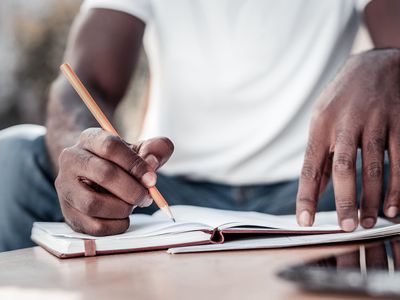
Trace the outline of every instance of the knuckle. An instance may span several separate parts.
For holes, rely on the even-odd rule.
[[[317,144],[314,138],[312,137],[310,137],[308,141],[306,149],[305,154],[306,159],[311,159],[315,157],[316,157],[317,153]]]
[[[367,153],[372,154],[380,154],[384,152],[385,148],[385,143],[384,134],[380,131],[382,130],[374,130],[368,134],[368,139],[366,147]]]
[[[89,152],[83,151],[85,150],[80,150],[75,153],[75,157],[74,162],[75,163],[79,162],[80,168],[85,170],[88,169],[94,156]]]
[[[345,216],[352,214],[355,209],[356,209],[355,202],[350,198],[339,198],[336,203],[337,209],[339,211]]]
[[[59,156],[59,163],[60,167],[64,165],[63,164],[69,161],[72,155],[73,149],[72,151],[72,147],[67,147],[62,150]]]
[[[103,155],[109,157],[113,156],[116,152],[119,144],[121,142],[119,138],[115,136],[111,135],[107,135],[103,140],[102,143],[102,147],[101,147]]]
[[[315,198],[311,197],[300,196],[298,199],[298,203],[302,205],[304,207],[312,207],[316,206],[317,202],[317,200]]]
[[[346,177],[350,176],[354,174],[354,160],[350,154],[346,153],[338,153],[336,157],[334,157],[333,166],[333,168],[336,174],[340,176]]]
[[[335,143],[338,144],[345,145],[347,146],[354,147],[355,144],[354,139],[352,135],[349,130],[345,130],[341,129],[343,130],[339,130],[336,132],[336,136]]]
[[[306,181],[317,182],[321,179],[321,173],[319,169],[314,166],[311,162],[306,161],[303,166],[301,173],[301,179]]]
[[[93,149],[94,142],[95,140],[100,134],[102,130],[99,128],[90,128],[83,130],[79,137],[78,145],[82,148],[89,149]]]
[[[93,138],[99,135],[102,130],[101,128],[97,128],[93,127],[94,128],[88,128],[82,131],[79,138],[81,142],[82,141],[86,141],[85,140]]]
[[[54,185],[57,191],[61,191],[62,185],[63,180],[62,179],[60,173],[59,173],[55,180]]]
[[[147,165],[140,156],[135,154],[132,157],[129,164],[129,173],[136,177],[140,177],[146,173],[148,171],[147,166]]]
[[[383,172],[383,167],[382,163],[376,161],[368,164],[364,172],[364,174],[367,180],[372,181],[378,180],[382,178]]]

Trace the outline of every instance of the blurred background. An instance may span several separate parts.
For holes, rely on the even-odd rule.
[[[79,11],[82,0],[0,0],[0,129],[23,123],[44,124],[45,118],[47,97],[50,84],[58,74],[58,68],[62,61],[63,54],[69,30],[75,16]],[[142,118],[141,114],[143,101],[148,81],[148,72],[147,61],[143,50],[140,61],[128,93],[121,105],[115,121],[128,140],[133,140],[138,135]]]
[[[59,66],[62,62],[62,57],[70,25],[79,9],[82,0],[0,0],[0,129],[16,124],[25,123],[43,124],[45,119],[45,109],[50,82],[57,76]],[[127,140],[132,141],[137,137],[142,119],[142,107],[149,76],[147,61],[143,50],[140,61],[128,93],[120,107],[115,122]],[[369,37],[365,29],[361,28],[354,45],[353,52],[357,52],[371,48]]]

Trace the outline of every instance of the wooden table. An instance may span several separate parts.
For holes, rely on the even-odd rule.
[[[344,299],[339,295],[327,295],[307,293],[276,277],[275,272],[286,265],[322,256],[354,249],[356,245],[334,245],[316,247],[273,250],[261,250],[195,254],[169,255],[163,251],[60,260],[38,247],[10,252],[0,253],[0,299],[58,299],[76,300],[81,299],[91,299],[95,300],[110,299],[247,299]],[[361,299],[361,297],[351,297],[351,299]]]

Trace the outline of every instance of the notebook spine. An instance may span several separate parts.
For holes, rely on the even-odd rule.
[[[225,239],[224,234],[217,228],[215,228],[212,232],[211,237],[210,239],[211,243],[216,244],[220,244],[224,243]]]

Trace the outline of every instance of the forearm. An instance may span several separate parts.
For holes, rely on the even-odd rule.
[[[81,132],[87,128],[92,127],[98,127],[99,125],[76,93],[65,79],[60,76],[52,85],[50,92],[47,110],[47,117],[46,122],[47,132],[45,140],[48,152],[55,172],[58,173],[58,159],[60,154],[64,148],[71,146],[77,142]],[[102,109],[110,118],[113,114],[115,108],[106,103],[98,92],[88,86],[91,92]]]
[[[372,0],[366,7],[364,11],[364,19],[374,45],[377,48],[400,48],[400,1],[396,0]]]
[[[117,106],[125,93],[140,52],[145,25],[142,21],[124,13],[101,9],[94,9],[76,19],[72,28],[64,60],[71,65],[103,111],[111,118]],[[58,158],[63,149],[76,143],[81,132],[87,128],[99,126],[80,98],[65,78],[61,75],[53,84],[50,91],[46,122],[47,128],[46,143],[48,151],[56,173],[58,172]]]

